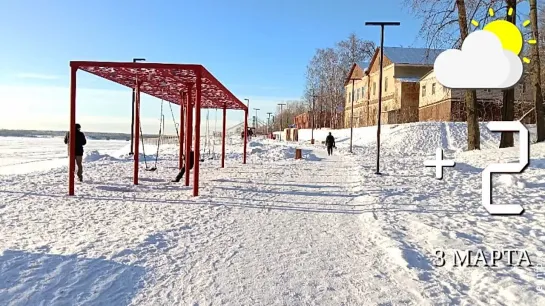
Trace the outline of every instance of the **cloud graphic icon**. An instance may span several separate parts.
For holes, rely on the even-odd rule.
[[[434,64],[434,68],[437,80],[445,87],[459,89],[504,89],[512,87],[521,79],[523,71],[522,62],[516,54],[509,50],[504,50],[500,40],[494,33],[483,30],[478,30],[469,34],[463,42],[461,50],[454,49],[450,49],[443,52],[437,57]]]

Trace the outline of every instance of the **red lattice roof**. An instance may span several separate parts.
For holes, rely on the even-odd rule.
[[[98,76],[134,89],[137,80],[141,82],[140,91],[157,98],[179,105],[181,101],[181,91],[187,91],[187,83],[196,84],[197,73],[201,73],[201,108],[215,108],[222,109],[225,105],[228,109],[243,110],[247,110],[247,106],[238,99],[203,66],[195,64],[167,64],[143,62],[105,62],[71,61],[70,66],[83,70]],[[196,88],[193,84],[192,96],[194,101],[196,94]]]

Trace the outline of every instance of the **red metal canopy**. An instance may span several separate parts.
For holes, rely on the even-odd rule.
[[[247,111],[247,106],[238,99],[203,66],[195,64],[172,64],[141,62],[106,62],[84,61],[71,61],[70,66],[90,73],[131,88],[135,88],[136,83],[140,82],[140,91],[157,98],[179,105],[181,92],[185,91],[188,83],[196,84],[196,76],[199,69],[201,76],[201,108],[214,108],[223,109],[225,105],[227,109],[242,110]],[[195,86],[193,86],[192,95],[195,100],[196,94]]]
[[[183,164],[183,157],[185,157],[185,166],[190,164],[190,154],[195,154],[195,160],[200,161],[200,146],[201,108],[223,108],[222,167],[224,167],[225,153],[226,109],[245,110],[245,124],[243,160],[243,164],[246,164],[247,146],[248,108],[228,90],[208,71],[202,65],[149,63],[135,62],[105,62],[71,61],[70,104],[70,125],[68,181],[68,195],[74,195],[75,150],[76,137],[76,87],[77,71],[82,70],[128,87],[134,89],[134,127],[130,127],[134,133],[134,163],[133,184],[138,185],[139,160],[140,100],[140,93],[144,92],[154,97],[173,103],[185,106],[180,108],[180,118],[181,126],[179,138],[179,169]],[[199,177],[199,161],[194,164],[194,172],[193,195],[198,197]],[[189,187],[189,167],[185,167],[185,185]],[[191,92],[187,94],[187,88],[191,88]],[[193,138],[193,128],[195,133]],[[195,120],[193,125],[193,116]]]

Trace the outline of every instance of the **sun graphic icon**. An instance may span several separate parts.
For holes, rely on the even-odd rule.
[[[512,51],[514,54],[519,55],[522,49],[523,44],[523,40],[521,32],[514,24],[505,20],[496,20],[487,24],[482,30],[493,32],[499,39],[502,44],[503,49]]]
[[[483,30],[491,32],[497,36],[501,43],[504,50],[508,50],[512,52],[518,56],[522,50],[524,41],[523,36],[519,28],[514,24],[506,20],[495,20],[483,26]],[[491,7],[488,12],[492,18],[495,14],[494,10]],[[508,8],[508,16],[512,16],[513,12],[513,8]],[[526,27],[530,24],[530,20],[523,21],[523,26]],[[474,20],[470,22],[476,27],[480,26],[478,22]],[[536,44],[536,40],[532,39],[526,41],[530,44]],[[523,61],[526,63],[530,63],[530,59],[526,57],[523,57]]]
[[[487,24],[480,30],[478,21],[472,20],[471,24],[477,28],[466,36],[460,49],[447,49],[437,56],[434,65],[434,69],[437,81],[447,88],[468,89],[508,89],[516,85],[523,76],[523,62],[529,64],[531,59],[524,57],[519,57],[523,49],[524,41],[522,33],[516,25],[506,20],[495,20]],[[526,42],[532,45],[536,43],[536,39],[531,39]],[[494,16],[494,10],[488,9],[489,16]],[[522,23],[525,28],[531,21],[527,20]],[[514,10],[509,8],[507,14],[511,16]]]

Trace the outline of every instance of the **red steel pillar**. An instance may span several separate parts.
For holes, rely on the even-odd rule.
[[[192,120],[193,114],[192,91],[193,83],[187,83],[187,92],[186,96],[187,100],[186,109],[186,131],[185,135],[186,139],[185,138],[186,143],[185,150],[186,154],[185,155],[185,165],[188,165],[185,168],[185,186],[189,186],[189,178],[190,168],[189,170],[190,160],[189,162],[190,157],[192,137]],[[195,162],[199,162],[196,159]]]
[[[202,82],[201,78],[202,72],[200,68],[197,68],[196,75],[196,90],[195,113],[195,156],[194,175],[193,196],[198,196],[199,181],[200,149],[200,144],[201,138],[200,140],[201,120],[201,86]]]
[[[139,155],[140,133],[140,84],[135,85],[135,121],[134,130],[135,128],[134,135],[134,155],[133,184],[138,186],[139,171],[138,173],[139,167]]]
[[[246,164],[247,154],[247,150],[248,132],[248,110],[249,109],[245,110],[245,115],[244,132],[244,136],[243,153],[243,164]]]
[[[180,96],[180,115],[179,136],[179,169],[181,169],[183,165],[184,147],[184,134],[185,136],[184,129],[185,129],[184,122],[184,113],[185,93],[181,91]]]
[[[227,107],[226,109],[226,104],[224,104],[223,109],[223,114],[222,141],[222,151],[221,168],[224,168],[225,166],[225,158],[226,140],[226,113]]]
[[[74,183],[75,161],[75,151],[76,131],[75,127],[76,121],[76,85],[77,67],[71,67],[70,97],[70,116],[69,139],[69,151],[68,184],[68,195],[74,195]]]

